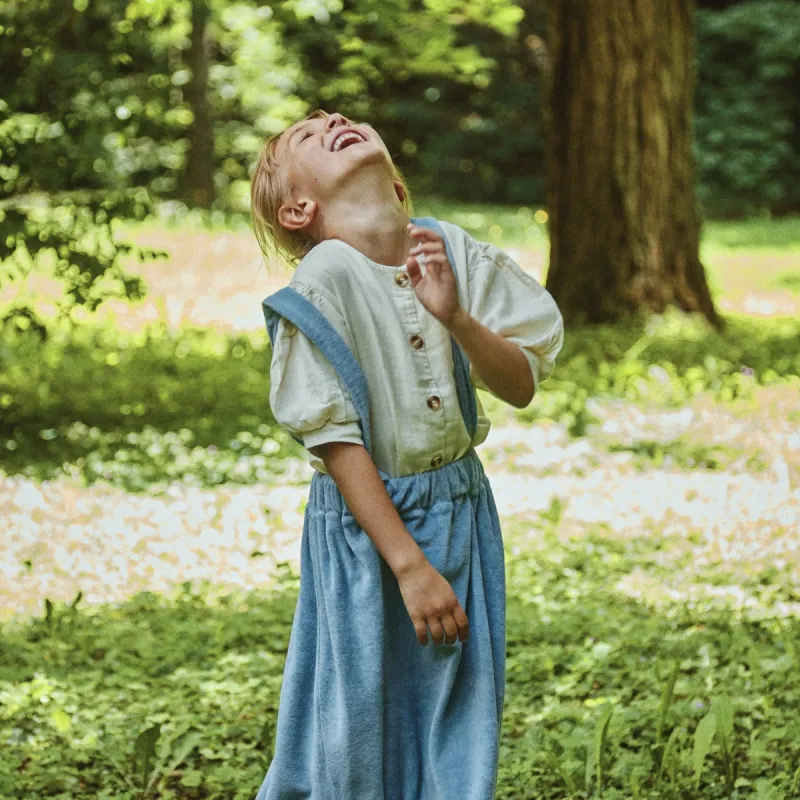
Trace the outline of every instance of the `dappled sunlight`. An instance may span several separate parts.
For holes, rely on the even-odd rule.
[[[65,602],[81,591],[86,602],[98,603],[122,600],[141,590],[167,591],[184,582],[215,582],[229,588],[254,588],[268,585],[277,565],[283,562],[298,563],[300,530],[307,489],[290,476],[282,483],[249,487],[225,486],[212,490],[174,484],[157,496],[133,494],[108,486],[81,487],[65,480],[36,483],[16,477],[0,477],[0,512],[7,525],[0,554],[0,608],[3,614],[40,611],[44,598]]]
[[[147,297],[141,303],[107,302],[105,311],[120,329],[133,331],[148,323],[165,322],[172,328],[188,325],[213,326],[226,331],[249,330],[263,328],[263,314],[259,300],[287,284],[291,273],[284,267],[275,263],[266,264],[251,231],[178,231],[145,229],[134,233],[132,238],[140,245],[167,252],[170,259],[140,264],[130,263],[128,267],[132,273],[142,275],[148,287]]]
[[[542,520],[556,513],[555,533],[564,540],[591,535],[635,543],[641,552],[631,571],[615,583],[621,592],[659,608],[701,601],[748,612],[755,616],[800,616],[800,436],[787,411],[800,409],[800,392],[790,386],[760,390],[754,400],[727,407],[700,400],[675,412],[643,409],[620,401],[594,405],[593,412],[598,419],[591,436],[573,441],[560,425],[511,426],[495,429],[490,437],[493,484],[499,506],[513,520],[510,553],[512,559],[531,547],[535,553],[542,545]],[[712,451],[717,443],[725,449]],[[660,441],[661,449],[649,446]]]
[[[511,559],[521,546],[537,548],[537,519],[558,504],[557,534],[566,539],[599,530],[622,541],[646,540],[647,559],[618,581],[619,590],[657,605],[705,597],[747,608],[758,607],[765,594],[747,588],[768,570],[778,570],[788,583],[800,584],[800,487],[800,437],[787,412],[800,406],[798,390],[788,385],[758,390],[756,398],[726,407],[700,398],[682,409],[658,411],[619,401],[597,402],[591,409],[596,420],[588,437],[571,438],[562,424],[547,421],[533,426],[509,421],[495,426],[482,450],[501,514],[508,521],[526,521],[524,537],[510,536]],[[38,484],[21,477],[0,477],[0,512],[8,523],[0,557],[0,604],[6,613],[40,610],[44,597],[67,602],[80,590],[88,603],[121,600],[140,590],[165,591],[186,581],[242,588],[267,586],[281,561],[298,567],[302,516],[311,470],[303,461],[290,459],[283,473],[253,486],[192,487],[176,481],[144,494],[131,494],[101,483],[85,488],[67,478]],[[780,613],[800,614],[800,603],[782,603]],[[727,590],[711,577],[716,569],[730,578]]]

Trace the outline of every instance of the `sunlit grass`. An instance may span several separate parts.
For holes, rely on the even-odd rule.
[[[508,673],[497,800],[582,798],[668,800],[740,798],[791,800],[800,786],[798,696],[800,468],[800,324],[796,318],[758,319],[798,292],[800,224],[792,219],[707,224],[702,253],[729,328],[716,334],[703,321],[672,314],[613,327],[569,330],[556,372],[527,411],[515,411],[484,395],[494,428],[481,450],[503,517],[508,587]],[[264,272],[246,220],[193,216],[150,222],[129,231],[149,245],[170,250],[173,259],[144,266],[152,295],[139,306],[111,305],[73,332],[53,328],[44,342],[33,335],[0,339],[0,517],[5,525],[0,552],[0,619],[5,619],[0,642],[0,797],[140,798],[133,756],[139,734],[159,728],[152,766],[158,796],[170,800],[252,798],[269,762],[284,659],[294,605],[307,467],[298,446],[276,426],[268,407],[268,348],[259,306],[263,296],[289,279],[285,271]],[[547,260],[547,241],[542,209],[468,205],[419,199],[415,213],[452,220],[477,237],[509,249],[538,271]],[[734,795],[725,787],[725,756],[717,733],[695,784],[693,756],[700,721],[721,708],[733,713],[732,754],[738,770]]]

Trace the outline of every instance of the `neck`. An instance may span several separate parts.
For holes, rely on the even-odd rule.
[[[339,239],[354,247],[370,259],[380,264],[391,266],[405,266],[409,251],[415,242],[406,229],[410,219],[396,193],[394,184],[383,179],[378,185],[370,184],[357,186],[349,185],[346,191],[326,202],[324,210],[319,217],[319,239]]]

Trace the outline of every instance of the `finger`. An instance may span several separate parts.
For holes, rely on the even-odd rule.
[[[446,254],[446,253],[440,250],[436,250],[433,252],[427,252],[419,254],[412,253],[411,257],[416,258],[418,254],[423,257],[426,269],[432,267],[437,270],[443,269],[448,271],[452,271],[452,267]]]
[[[452,615],[447,615],[440,618],[441,622],[446,634],[445,639],[446,644],[451,645],[456,641],[458,633],[458,628]]]
[[[452,272],[451,266],[445,254],[433,254],[425,257],[426,268],[431,267],[435,272],[448,271]]]
[[[462,608],[459,604],[454,611],[452,616],[458,627],[459,638],[462,642],[467,640],[469,636],[469,624],[467,616]]]
[[[444,253],[445,251],[442,242],[430,242],[426,241],[424,242],[420,242],[411,248],[410,253],[411,255],[415,255],[421,252],[427,254]]]
[[[423,620],[414,620],[413,623],[415,630],[416,635],[420,644],[424,646],[428,644],[428,633],[427,628]]]
[[[442,237],[440,236],[432,230],[427,228],[415,226],[410,222],[408,228],[410,235],[418,240],[433,241],[442,241]]]
[[[443,644],[445,634],[441,623],[438,618],[430,618],[428,621],[428,626],[430,629],[432,639],[434,644],[439,645]]]
[[[415,287],[423,277],[419,263],[414,256],[410,256],[407,260],[406,265],[406,271],[413,287]]]

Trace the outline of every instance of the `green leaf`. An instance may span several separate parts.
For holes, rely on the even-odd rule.
[[[695,733],[693,750],[692,755],[692,763],[694,771],[695,786],[699,787],[700,778],[702,771],[705,759],[709,751],[715,734],[717,729],[717,720],[716,716],[713,712],[709,712],[700,722]]]
[[[598,791],[602,791],[603,755],[607,739],[607,734],[610,721],[613,711],[613,705],[607,704],[603,709],[599,718],[596,724],[594,735],[594,756],[596,772],[597,786]]]
[[[181,778],[181,785],[191,788],[199,787],[203,781],[203,774],[201,771],[194,769],[190,769],[185,772]]]
[[[712,700],[712,710],[717,718],[718,724],[717,728],[724,745],[729,749],[733,734],[734,716],[732,703],[729,697],[725,696],[720,696]]]
[[[168,775],[174,771],[187,759],[191,752],[195,749],[202,739],[201,733],[195,731],[191,731],[179,736],[172,744],[169,752],[159,763],[153,771],[148,784],[148,790],[152,789],[164,775]],[[168,766],[164,766],[171,757]]]
[[[150,766],[155,752],[156,744],[160,736],[160,724],[155,724],[139,733],[134,746],[134,761],[135,771],[140,778],[140,785],[146,788],[150,775]]]
[[[71,718],[65,711],[59,708],[54,708],[50,715],[51,721],[56,729],[61,733],[65,733],[71,728]]]
[[[659,714],[656,737],[656,740],[659,745],[662,740],[664,726],[666,721],[667,714],[671,704],[677,679],[680,669],[680,664],[676,662],[662,693],[659,709]]]
[[[662,757],[658,775],[658,779],[661,780],[665,769],[669,767],[672,774],[674,771],[674,763],[676,759],[676,743],[681,733],[681,728],[675,727],[667,740]]]

